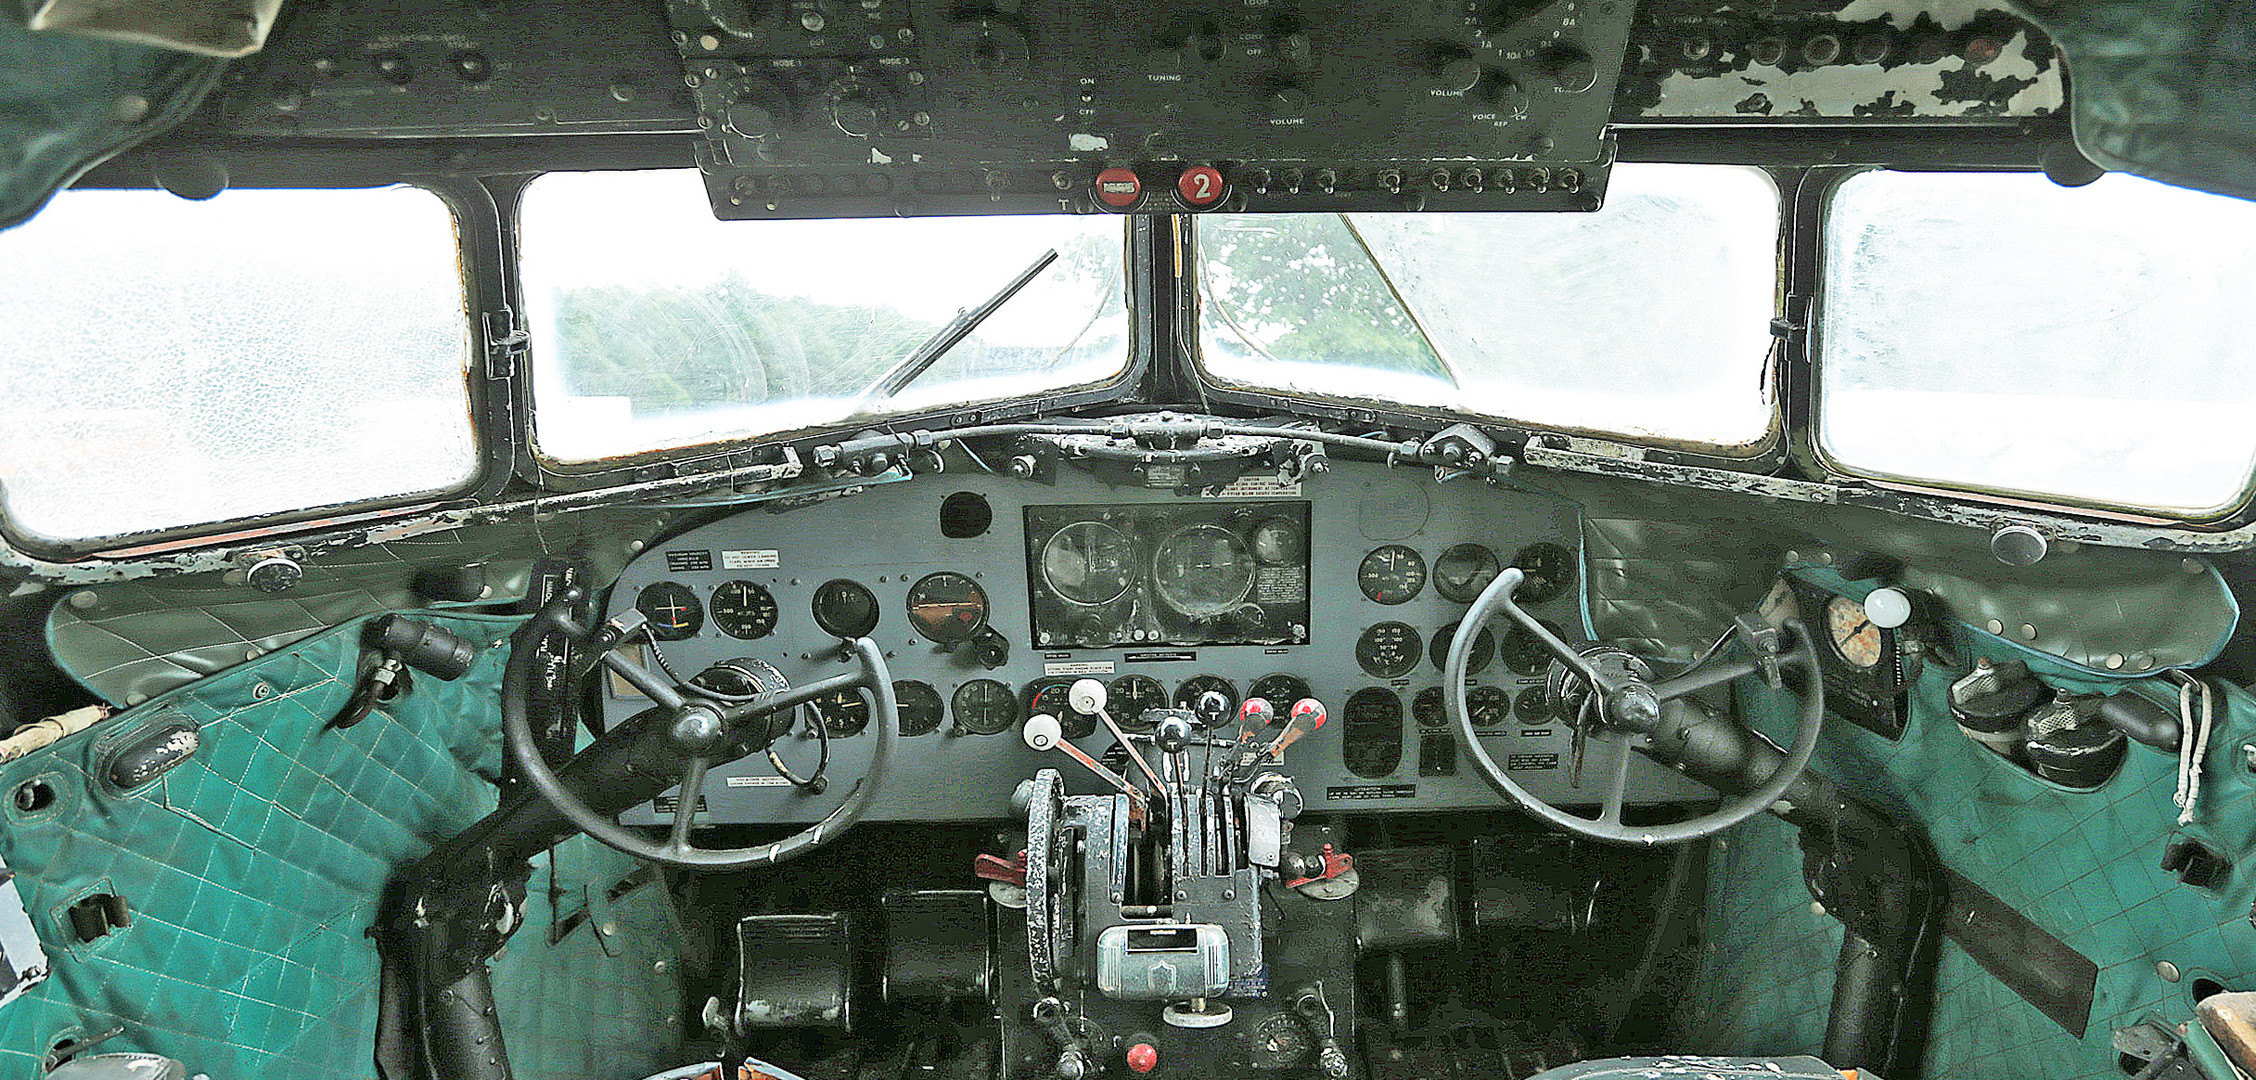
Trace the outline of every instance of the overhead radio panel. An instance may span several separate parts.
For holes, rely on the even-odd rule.
[[[1414,5],[1385,0],[1322,4],[1261,0],[1191,4],[1086,0],[669,0],[669,18],[699,119],[699,160],[722,218],[1086,212],[1597,209],[1612,155],[1604,134],[1635,8],[1626,0],[1448,0]]]

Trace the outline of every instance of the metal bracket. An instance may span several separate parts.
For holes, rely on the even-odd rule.
[[[489,378],[503,379],[512,377],[516,373],[517,358],[529,349],[529,331],[513,309],[505,305],[496,310],[482,312],[482,325],[486,349],[486,373]]]

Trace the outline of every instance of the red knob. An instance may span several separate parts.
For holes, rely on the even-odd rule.
[[[1148,1043],[1137,1043],[1126,1052],[1126,1062],[1129,1069],[1137,1074],[1148,1074],[1156,1068],[1158,1061],[1157,1050]]]

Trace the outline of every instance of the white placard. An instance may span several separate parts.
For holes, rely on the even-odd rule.
[[[722,568],[730,570],[759,569],[768,569],[779,568],[780,562],[779,551],[775,549],[722,550]]]

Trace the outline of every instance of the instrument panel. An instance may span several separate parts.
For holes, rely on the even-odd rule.
[[[1442,704],[1441,665],[1467,605],[1508,564],[1528,573],[1522,600],[1568,640],[1584,639],[1577,508],[1558,496],[1435,480],[1428,474],[1344,461],[1302,485],[1238,485],[1191,494],[1118,486],[1067,473],[1053,485],[986,475],[927,477],[777,514],[756,510],[705,525],[645,551],[622,572],[608,605],[645,614],[666,664],[685,677],[727,660],[800,684],[846,670],[842,639],[869,634],[884,648],[895,681],[904,738],[873,820],[974,820],[1006,816],[1015,785],[1042,767],[1058,767],[1075,791],[1097,791],[1097,781],[1059,752],[1028,749],[1018,728],[1037,711],[1057,716],[1065,738],[1098,757],[1114,742],[1094,715],[1073,711],[1065,691],[1079,677],[1105,681],[1114,718],[1133,733],[1144,709],[1226,700],[1232,738],[1235,706],[1248,695],[1271,699],[1281,719],[1301,696],[1323,701],[1332,720],[1285,755],[1311,810],[1374,811],[1496,805],[1498,797],[1462,762]],[[1469,705],[1492,755],[1533,791],[1560,802],[1596,801],[1597,769],[1573,783],[1570,731],[1550,714],[1543,689],[1549,659],[1532,637],[1499,622],[1481,632]],[[828,734],[831,783],[819,794],[790,782],[762,754],[713,769],[703,794],[708,822],[791,823],[816,821],[846,797],[874,745],[869,701],[851,692],[807,707],[773,749],[802,779],[820,757],[818,722]],[[1642,802],[1706,799],[1712,793],[1658,766],[1639,761],[1632,789]],[[603,696],[606,725],[648,707],[638,693],[614,679]],[[677,801],[672,793],[625,816],[627,823],[664,823]]]

